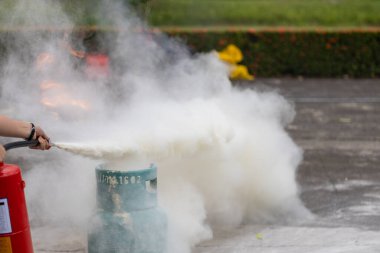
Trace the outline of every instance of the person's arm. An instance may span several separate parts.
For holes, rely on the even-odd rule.
[[[39,145],[35,148],[44,150],[50,148],[49,141],[49,137],[45,133],[39,126],[35,126],[31,123],[19,120],[12,119],[8,117],[0,115],[0,136],[11,137],[21,138],[28,139],[38,139]]]
[[[31,133],[32,129],[32,127],[31,123],[23,121],[17,120],[12,119],[5,116],[0,116],[0,136],[11,137],[23,138],[25,139],[29,137]]]

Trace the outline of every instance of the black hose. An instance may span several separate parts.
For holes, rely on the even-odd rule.
[[[39,144],[38,140],[32,140],[30,141],[20,141],[8,143],[3,145],[4,149],[7,150],[13,149],[15,148],[26,147],[30,147],[37,146]]]

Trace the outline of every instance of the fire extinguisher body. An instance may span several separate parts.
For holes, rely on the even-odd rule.
[[[29,223],[24,191],[25,183],[22,179],[20,168],[15,165],[0,163],[0,253],[33,253],[33,249]]]

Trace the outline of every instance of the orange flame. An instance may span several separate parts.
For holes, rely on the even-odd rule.
[[[63,106],[71,106],[79,108],[86,111],[90,110],[90,105],[87,101],[79,99],[73,98],[67,90],[64,85],[53,81],[45,81],[40,84],[40,88],[42,92],[42,97],[40,101],[45,106],[52,108],[57,108]]]

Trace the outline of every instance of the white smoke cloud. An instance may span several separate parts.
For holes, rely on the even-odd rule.
[[[54,149],[46,153],[24,152],[30,168],[25,174],[30,218],[34,226],[52,225],[65,227],[70,226],[84,228],[95,209],[95,182],[94,167],[105,160],[117,163],[120,169],[136,169],[145,168],[152,162],[158,166],[160,202],[168,215],[169,223],[169,253],[187,253],[195,244],[212,237],[212,229],[216,227],[234,227],[246,222],[267,222],[284,221],[309,214],[299,199],[295,174],[303,154],[283,128],[296,116],[292,105],[275,92],[261,92],[250,89],[242,90],[232,86],[228,78],[228,68],[219,61],[214,53],[195,55],[190,55],[185,47],[162,34],[154,35],[142,32],[146,26],[129,12],[123,13],[120,2],[108,1],[98,13],[110,24],[118,28],[119,32],[108,35],[107,42],[110,57],[112,61],[111,78],[103,80],[91,80],[86,77],[83,68],[74,65],[67,50],[62,47],[62,34],[37,35],[33,32],[18,33],[7,39],[18,42],[8,47],[9,54],[6,63],[2,68],[1,106],[10,116],[35,122],[42,126],[54,141],[75,153],[95,158],[95,160]],[[30,7],[30,1],[18,1],[9,23],[60,26],[71,27],[75,25],[54,1],[33,1],[36,7]],[[50,63],[39,65],[35,62],[47,51]],[[41,88],[42,82],[57,87],[51,91]],[[65,102],[52,106],[45,103],[56,103],[61,100]]]

